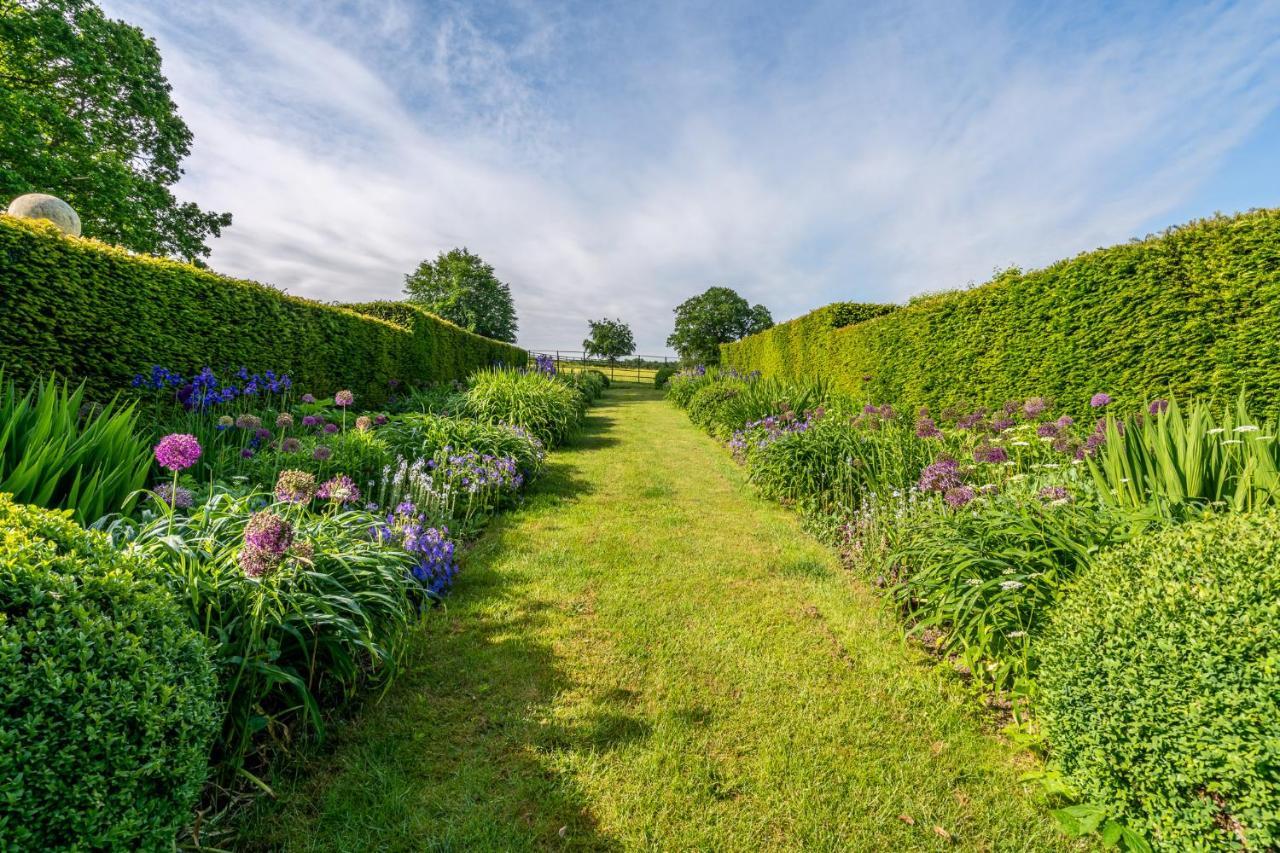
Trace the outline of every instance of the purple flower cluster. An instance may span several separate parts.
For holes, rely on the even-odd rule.
[[[735,432],[729,443],[729,448],[739,457],[746,449],[750,440],[754,440],[756,447],[763,448],[777,441],[788,434],[805,432],[825,416],[825,411],[822,407],[818,408],[806,413],[803,419],[797,417],[795,413],[789,408],[777,415],[772,415],[757,421],[748,422],[743,429]],[[762,430],[764,434],[755,434]]]
[[[247,576],[257,578],[268,576],[279,567],[294,542],[294,529],[288,521],[266,510],[253,514],[245,528],[242,547],[237,561]]]
[[[316,479],[313,474],[298,470],[285,470],[279,474],[274,492],[276,499],[284,503],[297,504],[308,503],[316,494],[317,490]]]
[[[316,493],[317,497],[323,500],[329,500],[335,503],[344,505],[357,502],[361,495],[360,491],[353,480],[346,475],[338,475],[321,485]]]
[[[190,508],[193,504],[193,495],[190,489],[180,487],[176,487],[171,483],[164,482],[157,485],[153,490],[155,501],[171,508]]]
[[[946,490],[943,497],[944,501],[953,509],[961,508],[974,500],[976,496],[976,492],[971,486],[965,485],[958,485]]]
[[[354,403],[354,396],[352,392],[344,389],[339,391],[335,394],[334,401],[335,405],[345,408]]]
[[[439,474],[445,482],[474,494],[488,488],[516,491],[524,484],[524,478],[514,458],[468,452],[449,456],[444,465],[438,466]],[[429,460],[428,467],[436,467],[429,464],[436,460]]]
[[[194,435],[174,433],[166,436],[155,446],[154,451],[155,458],[160,466],[175,472],[189,468],[198,460],[201,454],[201,446]]]
[[[421,584],[430,595],[438,598],[448,591],[458,571],[455,555],[455,545],[449,538],[448,528],[426,527],[426,515],[417,513],[413,502],[404,501],[372,531],[374,537],[380,542],[398,545],[415,558],[415,563],[409,574]]]
[[[1093,408],[1101,408],[1107,406],[1112,402],[1112,398],[1107,394],[1103,392],[1100,392],[1093,395],[1090,400],[1090,406]]]
[[[979,463],[1002,464],[1008,462],[1008,455],[1005,449],[999,446],[987,444],[984,444],[977,447],[974,452],[974,460]]]
[[[1050,503],[1065,502],[1070,500],[1070,496],[1066,488],[1061,486],[1047,486],[1038,491],[1038,496],[1043,502]]]
[[[959,463],[952,459],[944,457],[927,466],[922,470],[917,485],[920,491],[944,493],[949,490],[963,485],[962,472]]]
[[[292,387],[292,381],[287,374],[277,374],[270,370],[260,374],[251,374],[243,366],[236,375],[241,381],[239,385],[220,381],[209,366],[204,368],[187,381],[178,373],[158,365],[152,367],[149,375],[139,374],[133,376],[131,387],[158,390],[177,387],[177,400],[188,409],[202,410],[216,405],[228,403],[240,397],[253,397],[261,393],[283,393]]]
[[[535,372],[541,373],[547,375],[555,375],[557,371],[555,362],[551,355],[539,354],[535,358]]]

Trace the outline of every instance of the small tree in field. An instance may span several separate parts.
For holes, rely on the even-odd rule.
[[[590,333],[588,338],[583,341],[583,347],[586,355],[608,359],[611,363],[620,357],[632,354],[635,349],[634,337],[628,325],[619,320],[611,320],[606,318],[599,321],[589,321]]]
[[[509,286],[496,277],[492,266],[464,248],[446,252],[441,252],[434,261],[423,260],[414,272],[405,277],[405,291],[409,300],[469,331],[500,341],[516,342],[517,320]]]

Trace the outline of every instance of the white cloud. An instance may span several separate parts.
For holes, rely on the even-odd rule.
[[[213,267],[319,299],[349,301],[398,296],[403,274],[442,249],[464,244],[490,261],[513,287],[526,345],[571,347],[583,338],[587,317],[620,316],[633,324],[642,352],[662,351],[674,304],[712,284],[728,284],[785,318],[838,298],[895,299],[984,279],[996,265],[1032,265],[1132,236],[1189,196],[1280,101],[1280,10],[1274,2],[1224,4],[1118,24],[1118,35],[1079,19],[1029,18],[1015,5],[996,15],[961,3],[865,10],[854,20],[843,4],[759,21],[743,15],[645,7],[645,21],[526,2],[493,10],[390,2],[183,5],[118,0],[103,5],[157,36],[178,103],[197,139],[180,192],[207,207],[233,211],[235,223],[214,246]]]

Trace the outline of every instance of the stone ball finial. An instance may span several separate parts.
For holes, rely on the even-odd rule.
[[[71,206],[64,201],[54,196],[40,193],[30,193],[15,198],[9,205],[7,212],[12,217],[49,220],[65,234],[81,236],[81,224],[79,216]]]

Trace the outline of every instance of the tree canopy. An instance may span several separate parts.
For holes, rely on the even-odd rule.
[[[203,210],[193,203],[179,201],[169,189],[182,176],[181,162],[189,152],[193,134],[177,113],[156,44],[138,28],[106,17],[93,0],[0,0],[0,197],[5,201],[28,192],[45,192],[66,200],[79,213],[84,234],[140,252],[197,261],[210,253],[206,241],[231,223],[231,214]]]
[[[465,248],[455,249],[448,252],[441,252],[434,261],[423,260],[414,272],[405,277],[405,291],[410,300],[465,329],[496,340],[516,342],[517,318],[509,286],[497,278],[491,266]]]
[[[606,318],[598,321],[588,321],[590,329],[589,337],[583,341],[583,349],[588,357],[594,356],[611,360],[634,353],[635,349],[634,337],[628,325],[619,320],[611,320]]]
[[[674,311],[676,315],[674,332],[667,338],[667,344],[676,350],[684,361],[705,364],[718,364],[720,359],[719,346],[767,329],[774,324],[767,308],[759,304],[752,306],[732,289],[725,287],[711,287],[706,291],[683,302]]]

